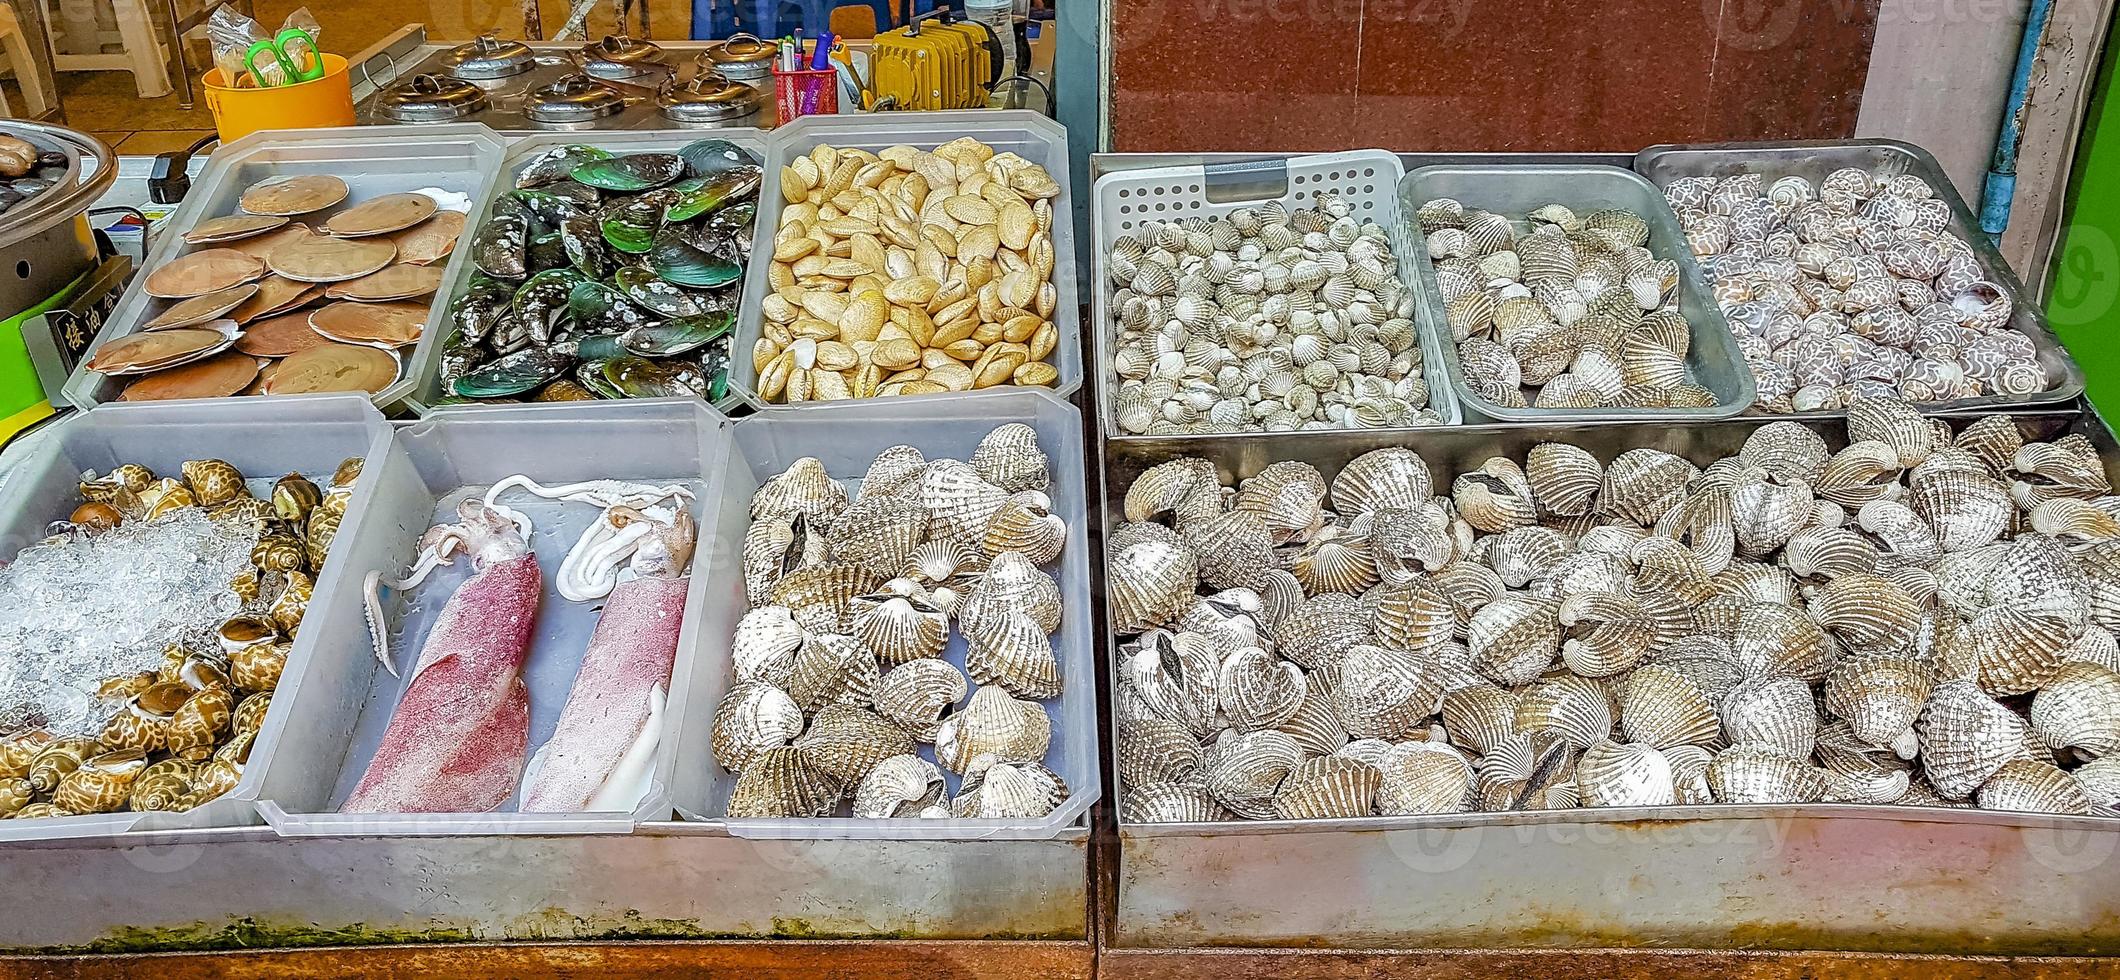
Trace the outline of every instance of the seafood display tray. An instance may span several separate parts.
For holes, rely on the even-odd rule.
[[[448,408],[398,432],[364,471],[362,483],[369,496],[360,534],[341,560],[339,588],[319,591],[302,634],[313,643],[313,656],[281,686],[294,709],[267,722],[260,744],[279,743],[285,750],[265,774],[258,807],[281,835],[390,834],[423,835],[630,832],[637,821],[662,819],[670,813],[669,787],[684,744],[675,739],[676,721],[687,711],[687,681],[700,652],[701,634],[710,568],[701,564],[693,574],[650,791],[633,812],[517,814],[512,799],[497,812],[473,814],[343,814],[335,812],[365,770],[408,683],[422,642],[438,611],[471,572],[467,558],[438,569],[409,596],[384,600],[393,657],[402,676],[392,678],[373,654],[364,617],[362,580],[371,569],[400,575],[428,526],[455,519],[455,504],[518,472],[546,485],[608,479],[685,485],[695,492],[694,515],[716,496],[726,443],[722,418],[694,399],[658,399],[594,406],[572,404]],[[598,619],[598,603],[568,602],[552,591],[561,560],[598,514],[595,506],[546,500],[512,490],[499,501],[526,514],[535,525],[529,541],[539,558],[545,592],[523,677],[531,698],[531,755],[551,737]]]
[[[1114,946],[1285,946],[1380,947],[1665,946],[2012,952],[2080,946],[2091,933],[2109,937],[2115,909],[2105,871],[2120,841],[2120,819],[1936,807],[1790,804],[1512,811],[1330,820],[1281,820],[1151,824],[1120,822]],[[1183,454],[1208,458],[1225,474],[1246,477],[1274,461],[1297,460],[1332,470],[1373,448],[1407,446],[1428,461],[1439,487],[1495,455],[1519,458],[1538,442],[1572,442],[1606,459],[1625,449],[1652,447],[1700,462],[1736,452],[1750,433],[1773,419],[1751,417],[1645,426],[1598,424],[1472,425],[1399,433],[1333,432],[1107,441],[1103,451],[1103,519],[1107,528],[1122,520],[1124,490],[1148,467]],[[2120,478],[2120,444],[2097,414],[2088,410],[2012,413],[2029,440],[2080,432],[2098,446],[2110,475]],[[1846,442],[1842,421],[1809,422],[1835,446]],[[1105,654],[1116,665],[1119,639],[1108,634]],[[1967,873],[1967,854],[1984,854],[1978,873]],[[1117,772],[1116,744],[1106,761]]]
[[[724,825],[732,836],[760,838],[1043,839],[1056,837],[1078,823],[1100,796],[1099,737],[1082,418],[1074,408],[1048,392],[1016,389],[945,401],[891,398],[796,409],[767,409],[735,424],[718,506],[702,520],[702,560],[712,560],[715,573],[699,628],[712,650],[691,677],[677,743],[688,751],[672,789],[681,817]],[[734,680],[726,650],[746,603],[737,556],[749,522],[749,502],[758,485],[801,457],[814,456],[853,490],[876,453],[895,444],[911,444],[928,457],[967,459],[990,430],[1010,421],[1031,425],[1052,465],[1052,513],[1067,522],[1068,536],[1056,573],[1063,601],[1063,621],[1054,639],[1064,689],[1058,698],[1042,703],[1052,721],[1053,739],[1043,764],[1064,778],[1071,795],[1054,811],[1038,819],[868,820],[727,819],[708,815],[722,813],[737,777],[721,769],[706,751],[714,710]],[[955,636],[945,658],[963,668],[963,638]],[[932,761],[932,745],[921,752]]]
[[[105,406],[70,419],[41,441],[32,455],[10,471],[0,494],[0,541],[8,542],[7,556],[40,539],[48,522],[64,519],[78,500],[77,486],[85,469],[104,473],[124,462],[142,463],[158,473],[174,473],[186,459],[219,458],[252,475],[298,471],[323,477],[347,457],[374,457],[390,443],[391,426],[365,399],[350,395],[309,395],[284,398],[268,417],[230,400]],[[131,830],[156,831],[257,824],[254,805],[279,741],[272,733],[297,711],[284,696],[275,699],[241,780],[227,794],[187,812],[128,812],[0,822],[0,841],[104,838]],[[366,537],[365,509],[372,487],[365,479],[358,483],[313,594],[320,596],[350,578],[357,588],[359,573],[344,556]],[[285,671],[291,677],[312,660],[326,633],[303,629],[295,639]]]
[[[553,147],[578,144],[598,147],[618,154],[671,151],[701,139],[723,139],[765,157],[769,136],[756,128],[719,128],[709,132],[682,130],[619,132],[599,131],[534,135],[510,141],[497,178],[487,188],[477,207],[481,216],[492,200],[514,188],[514,179],[540,154]],[[440,318],[423,337],[412,354],[407,372],[413,383],[408,397],[412,410],[423,415],[446,395],[441,389],[440,360],[442,345],[456,328],[445,311],[468,287],[477,267],[469,261],[453,266],[436,296],[435,305]],[[758,315],[754,297],[745,291],[745,306],[738,309],[738,323],[754,321]],[[743,403],[733,390],[715,406],[724,411]],[[467,224],[463,241],[467,246],[484,220]],[[754,228],[754,242],[770,242],[770,236],[758,236]],[[731,337],[732,367],[738,352]]]
[[[341,177],[358,200],[433,186],[472,196],[463,243],[482,221],[489,190],[506,146],[500,136],[477,123],[438,126],[364,127],[255,133],[216,149],[177,211],[158,225],[158,239],[140,267],[153,270],[197,248],[184,242],[183,234],[209,218],[237,213],[240,196],[254,184],[272,176],[321,174]],[[137,332],[157,301],[146,294],[146,275],[135,277],[89,350]],[[83,409],[117,398],[123,386],[121,381],[79,367],[63,388],[64,399]],[[373,401],[387,412],[397,411],[414,388],[411,363],[405,364],[396,381],[375,395]],[[469,248],[459,248],[446,260],[444,284],[458,279],[469,264]],[[436,299],[424,327],[421,351],[446,319],[445,304]]]
[[[1092,319],[1104,365],[1100,374],[1098,409],[1105,438],[1120,440],[1156,438],[1120,432],[1114,402],[1118,379],[1112,368],[1112,351],[1117,335],[1107,263],[1112,241],[1143,220],[1166,221],[1186,217],[1216,217],[1269,201],[1279,201],[1291,210],[1303,207],[1321,191],[1337,192],[1362,220],[1375,220],[1389,231],[1401,281],[1410,290],[1418,290],[1418,267],[1425,262],[1396,194],[1404,169],[1399,157],[1377,150],[1126,170],[1102,175],[1095,182],[1093,206],[1094,239],[1089,262],[1093,296]],[[1464,421],[1460,399],[1446,372],[1440,322],[1423,312],[1416,317],[1430,407],[1450,426]],[[1238,433],[1202,435],[1210,440]]]
[[[1969,245],[1987,280],[1999,286],[2014,301],[2010,326],[2033,340],[2037,362],[2059,383],[2043,392],[2015,398],[1983,397],[1917,405],[1925,413],[1988,411],[2040,406],[2065,407],[2083,393],[2085,382],[2083,372],[2051,330],[2044,309],[2007,264],[1935,157],[1919,146],[1895,140],[1865,139],[1844,141],[1799,141],[1652,146],[1638,153],[1632,167],[1660,190],[1676,179],[1688,176],[1724,176],[1743,171],[1761,171],[1771,178],[1792,175],[1818,181],[1839,168],[1858,167],[1873,173],[1912,174],[1925,180],[1951,211],[1950,233]],[[1838,411],[1776,415],[1780,418],[1816,418],[1842,414]]]
[[[1031,110],[953,110],[949,111],[805,116],[772,131],[764,167],[766,179],[758,200],[755,249],[744,279],[743,312],[732,345],[731,390],[755,407],[767,407],[758,393],[759,377],[750,353],[761,336],[760,312],[766,294],[773,249],[771,243],[785,205],[776,181],[783,165],[821,144],[875,151],[902,144],[928,149],[964,136],[981,141],[999,153],[1012,152],[1046,169],[1062,191],[1054,201],[1053,245],[1058,260],[1053,282],[1059,296],[1052,320],[1059,340],[1050,360],[1060,375],[1052,390],[1064,398],[1082,385],[1085,371],[1075,278],[1067,273],[1078,259],[1071,216],[1074,200],[1069,178],[1067,134],[1057,123]],[[944,400],[965,393],[953,392],[905,397]],[[813,403],[792,406],[799,410]]]
[[[1755,397],[1754,379],[1744,363],[1723,314],[1709,293],[1675,216],[1659,190],[1638,175],[1622,168],[1555,164],[1447,165],[1424,167],[1407,174],[1397,191],[1402,208],[1409,216],[1421,203],[1437,198],[1455,198],[1465,205],[1514,217],[1555,202],[1581,213],[1606,208],[1624,208],[1642,217],[1650,227],[1649,249],[1660,259],[1674,259],[1680,268],[1677,303],[1691,325],[1691,344],[1686,360],[1690,375],[1719,398],[1716,406],[1702,409],[1644,408],[1545,409],[1500,407],[1474,393],[1465,381],[1455,343],[1443,341],[1442,359],[1466,414],[1509,422],[1555,422],[1704,420],[1731,417],[1750,407]],[[1418,290],[1424,329],[1444,331],[1446,322],[1434,264],[1426,260],[1426,238],[1413,221],[1406,224],[1418,255]]]

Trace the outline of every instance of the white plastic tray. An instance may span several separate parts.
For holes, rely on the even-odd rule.
[[[608,403],[449,407],[399,431],[371,464],[364,482],[372,495],[364,529],[340,568],[339,587],[320,594],[302,634],[315,643],[315,656],[300,675],[280,687],[295,709],[265,729],[284,749],[266,773],[259,809],[284,836],[522,834],[630,832],[637,822],[669,817],[671,774],[684,745],[675,736],[678,720],[686,713],[689,675],[699,652],[713,545],[703,534],[691,581],[651,788],[633,812],[517,814],[513,798],[492,814],[348,814],[336,812],[368,765],[405,689],[418,648],[439,609],[471,573],[468,560],[439,569],[406,599],[386,601],[393,655],[404,677],[393,677],[374,659],[363,615],[362,580],[371,568],[401,575],[422,533],[440,519],[454,520],[454,503],[518,472],[547,485],[599,479],[685,484],[695,491],[694,516],[716,503],[728,443],[724,417],[694,399],[656,399]],[[574,603],[557,596],[552,582],[564,555],[598,512],[588,504],[545,501],[511,490],[500,501],[529,515],[545,589],[524,677],[531,701],[531,755],[551,736],[600,613],[600,603]]]
[[[1118,428],[1114,403],[1119,382],[1112,365],[1118,331],[1110,301],[1115,291],[1106,268],[1112,242],[1147,222],[1167,222],[1186,217],[1217,217],[1275,200],[1292,210],[1310,206],[1320,191],[1333,191],[1352,206],[1356,219],[1375,221],[1388,231],[1400,279],[1410,292],[1417,290],[1418,262],[1424,261],[1402,215],[1396,187],[1405,170],[1399,157],[1387,150],[1373,149],[1235,163],[1165,167],[1110,173],[1096,180],[1093,199],[1092,320],[1099,342],[1099,414],[1107,439],[1163,438],[1125,433]],[[1423,313],[1416,315],[1430,406],[1447,425],[1463,421],[1457,396],[1445,370],[1440,328]]]
[[[296,396],[276,401],[270,414],[228,399],[109,405],[67,420],[45,436],[0,487],[0,555],[8,559],[40,538],[47,523],[64,518],[79,502],[77,486],[83,470],[106,472],[122,462],[138,462],[161,474],[174,474],[185,459],[223,458],[250,478],[274,478],[297,469],[322,483],[345,457],[376,457],[390,444],[391,426],[362,396],[340,394]],[[278,734],[290,714],[292,681],[314,658],[323,634],[309,627],[319,618],[314,604],[294,642],[283,677],[240,782],[224,796],[187,812],[120,813],[0,822],[0,841],[91,838],[140,831],[239,826],[258,822],[253,804],[279,746]],[[368,536],[364,518],[375,481],[360,480],[312,593],[322,597],[350,577],[357,586],[360,573],[348,570],[356,541]]]
[[[703,647],[678,739],[686,751],[672,788],[680,817],[723,825],[734,836],[755,838],[1046,839],[1077,823],[1101,794],[1097,712],[1097,682],[1092,619],[1083,431],[1078,411],[1050,393],[1034,389],[1011,388],[947,399],[885,399],[831,403],[804,409],[769,409],[736,423],[720,500],[709,509],[701,540],[712,530],[714,576],[700,629]],[[1061,696],[1042,703],[1052,721],[1052,743],[1043,763],[1065,779],[1071,795],[1055,812],[1034,820],[722,819],[736,777],[718,767],[708,747],[714,711],[733,681],[729,650],[734,627],[746,608],[739,558],[749,519],[749,501],[759,485],[804,455],[818,458],[832,476],[856,487],[877,452],[901,443],[917,447],[929,458],[967,459],[988,431],[1010,421],[1031,425],[1051,463],[1053,512],[1067,523],[1068,539],[1054,573],[1063,595],[1063,622],[1053,640],[1064,686]],[[947,659],[963,667],[963,642],[954,627]],[[922,746],[921,754],[932,761],[932,746]],[[959,780],[949,774],[952,794]]]

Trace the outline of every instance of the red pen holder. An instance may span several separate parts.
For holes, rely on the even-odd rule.
[[[802,70],[784,70],[775,66],[772,71],[775,81],[779,123],[783,125],[800,116],[815,114],[836,114],[838,110],[838,96],[837,73],[836,69]]]

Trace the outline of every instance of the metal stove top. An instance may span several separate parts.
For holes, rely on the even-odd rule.
[[[667,81],[680,89],[714,89],[714,81],[698,79],[705,51],[716,42],[694,41],[618,42],[529,42],[526,57],[514,41],[482,53],[493,56],[466,58],[459,42],[430,42],[422,25],[411,25],[356,58],[352,71],[358,124],[413,124],[461,121],[476,122],[505,133],[556,132],[592,130],[772,128],[777,121],[770,78],[754,84],[756,108],[749,113],[704,121],[677,121],[665,115],[657,97]],[[408,92],[417,106],[410,111],[391,106],[405,104]]]

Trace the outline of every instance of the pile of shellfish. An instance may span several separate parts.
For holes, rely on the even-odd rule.
[[[1423,203],[1416,212],[1458,356],[1462,384],[1473,395],[1501,408],[1580,409],[1604,407],[1655,408],[1705,408],[1719,401],[1688,372],[1691,325],[1675,299],[1682,271],[1674,260],[1657,258],[1648,247],[1652,230],[1641,215],[1618,208],[1579,215],[1561,204],[1549,204],[1528,213],[1523,234],[1508,216],[1465,206],[1454,199],[1440,198]]]
[[[834,480],[814,457],[800,459],[756,490],[742,558],[748,609],[732,640],[734,682],[712,721],[712,749],[722,767],[738,775],[725,812],[731,818],[1035,818],[1055,810],[1070,793],[1061,776],[1043,765],[1052,737],[1045,702],[1061,695],[1064,681],[1050,640],[1063,618],[1058,582],[1043,569],[1060,558],[1069,530],[1050,510],[1050,467],[1031,427],[1013,422],[989,432],[969,461],[926,458],[912,446],[894,446],[878,455],[856,487]],[[945,770],[959,779],[950,794]]]
[[[130,521],[151,522],[185,509],[203,509],[211,519],[255,529],[251,566],[228,585],[241,603],[241,613],[220,624],[211,647],[171,643],[154,668],[106,679],[97,694],[122,706],[95,737],[64,735],[33,728],[0,736],[0,815],[20,819],[132,811],[186,811],[219,797],[235,787],[245,770],[327,553],[349,501],[363,461],[351,457],[340,464],[327,487],[321,488],[298,472],[283,475],[259,498],[236,467],[219,458],[184,461],[178,477],[158,477],[146,467],[128,462],[99,477],[90,473],[78,487],[84,501],[56,529],[62,535],[95,535]]]
[[[762,399],[775,403],[962,391],[1005,385],[1053,386],[1060,378],[1050,359],[1060,340],[1052,224],[1062,189],[1045,167],[966,136],[927,150],[901,145],[877,152],[820,145],[791,161],[778,173],[785,206],[775,230],[761,335],[752,352]]]
[[[1859,398],[1849,407],[1849,444],[1835,452],[1815,430],[1784,420],[1754,431],[1737,454],[1703,466],[1652,448],[1634,448],[1606,461],[1570,443],[1540,443],[1522,460],[1497,456],[1437,487],[1421,457],[1401,447],[1369,451],[1329,474],[1302,462],[1274,462],[1228,488],[1208,461],[1184,456],[1147,469],[1130,486],[1106,551],[1110,625],[1122,634],[1115,704],[1124,819],[1135,822],[1319,818],[1569,807],[1837,802],[1950,806],[2074,814],[2112,814],[2120,796],[2120,652],[2120,506],[2095,451],[2081,435],[2029,442],[2009,417],[1986,417],[1955,433],[1900,402]]]
[[[468,197],[436,187],[353,200],[346,180],[327,174],[271,176],[244,191],[238,212],[203,221],[182,235],[190,250],[144,275],[145,293],[164,301],[137,332],[102,345],[85,364],[89,370],[130,379],[123,400],[383,390],[402,374],[402,350],[418,343],[470,204]]]
[[[1132,435],[1389,427],[1440,423],[1431,410],[1412,290],[1401,280],[1386,230],[1374,221],[1358,221],[1350,204],[1333,192],[1318,192],[1312,206],[1291,211],[1279,202],[1238,209],[1223,217],[1149,222],[1113,240],[1106,260],[1118,341],[1110,355],[1118,379],[1114,409],[1119,430]]]
[[[2055,383],[2036,359],[2032,338],[2012,328],[2013,296],[1988,278],[1973,249],[1951,231],[1952,209],[1922,177],[1843,168],[1816,183],[1794,174],[1771,181],[1758,172],[1678,178],[1665,189],[1757,383],[1758,407],[1769,412],[1833,410],[1860,394],[1925,402],[1987,397],[2006,399],[2042,392]]]

